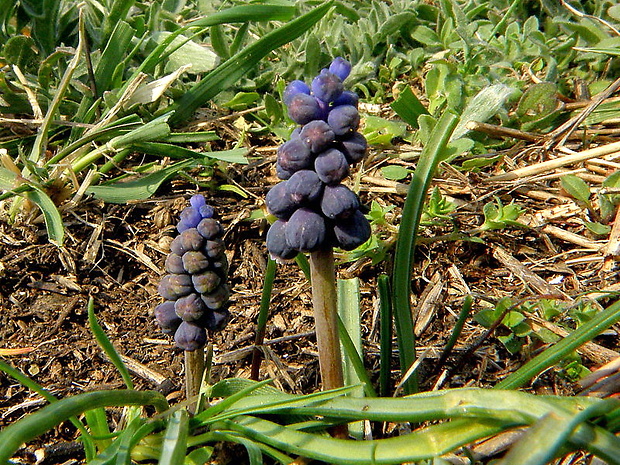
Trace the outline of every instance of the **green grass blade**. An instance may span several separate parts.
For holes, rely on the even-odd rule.
[[[258,381],[262,356],[262,352],[259,347],[263,344],[266,332],[266,327],[268,319],[272,291],[277,269],[277,264],[274,259],[268,258],[267,266],[265,271],[258,318],[257,318],[255,338],[255,346],[253,350],[253,354],[251,368],[251,379]]]
[[[101,97],[106,92],[111,90],[112,81],[116,67],[121,63],[136,32],[129,24],[122,20],[113,22],[114,29],[102,53],[94,72],[96,83],[97,97]],[[115,4],[124,3],[131,5],[132,2],[118,1]]]
[[[330,1],[297,18],[267,34],[253,44],[248,46],[220,65],[180,98],[176,105],[175,112],[171,120],[171,124],[176,125],[189,119],[197,108],[224,90],[230,87],[256,65],[262,58],[275,49],[297,38],[320,20],[334,4]]]
[[[59,400],[43,408],[4,428],[0,433],[0,463],[6,463],[19,448],[23,444],[50,430],[70,418],[90,410],[103,407],[114,407],[132,405],[153,405],[160,412],[168,409],[168,404],[164,396],[157,392],[153,391],[142,392],[129,390],[117,390],[113,391],[102,391],[90,392]]]
[[[617,401],[610,399],[592,405],[584,410],[572,416],[559,411],[551,412],[544,416],[533,426],[527,432],[497,465],[544,465],[552,461],[552,459],[559,456],[561,450],[568,445],[569,438],[577,426],[590,418],[603,415],[611,408],[617,407]]]
[[[241,5],[227,9],[189,23],[189,27],[208,27],[228,23],[237,23],[251,21],[286,21],[292,18],[296,11],[296,6],[276,5],[257,5]]]
[[[78,46],[74,52],[74,56],[68,65],[55,92],[52,100],[48,108],[43,121],[39,129],[29,157],[29,159],[35,163],[42,159],[47,149],[48,135],[49,130],[68,89],[70,85],[71,79],[80,62],[84,48],[84,38],[80,32]],[[81,13],[79,20],[81,24],[83,20]],[[79,29],[82,30],[81,26]]]
[[[411,276],[415,243],[425,199],[430,183],[452,133],[458,122],[458,116],[446,111],[441,117],[431,135],[429,142],[425,145],[413,175],[403,209],[401,222],[396,247],[392,277],[392,300],[399,351],[401,371],[404,375],[415,360],[415,338],[410,299],[411,287]],[[416,378],[412,377],[404,385],[404,392],[409,394],[417,390]]]
[[[450,354],[457,342],[468,316],[469,316],[473,302],[471,295],[466,295],[463,305],[457,319],[456,323],[455,323],[450,336],[437,363],[437,367],[441,367]]]
[[[258,395],[239,400],[231,411],[225,413],[252,414],[269,411],[273,413],[307,416],[319,415],[324,417],[346,421],[364,420],[402,422],[419,422],[458,418],[493,418],[504,421],[509,421],[516,425],[529,425],[551,412],[575,415],[588,408],[601,404],[601,399],[578,397],[567,398],[550,396],[538,396],[518,391],[501,391],[470,388],[462,388],[441,391],[422,393],[402,398],[359,398],[329,395],[332,391],[327,391],[325,396],[289,396],[282,401],[270,402],[274,395]],[[620,405],[620,401],[614,400],[612,405]]]
[[[0,360],[0,370],[12,377],[29,390],[38,394],[51,404],[59,401],[59,399],[57,398],[40,385],[13,367]],[[96,452],[95,444],[89,432],[81,421],[77,417],[73,416],[68,419],[81,432],[81,440],[84,445],[86,458],[90,458],[94,456]]]
[[[392,334],[393,336],[391,294],[388,275],[383,274],[378,277],[377,284],[380,313],[380,363],[379,386],[379,395],[382,397],[388,397],[390,393],[392,346]]]
[[[160,142],[142,142],[144,143],[133,144],[132,147],[142,152],[152,155],[179,159],[196,158],[204,159],[209,158],[230,163],[245,164],[249,163],[246,157],[248,150],[244,148],[238,148],[224,151],[208,152],[197,152],[193,150],[178,146]]]
[[[620,438],[602,428],[593,426],[586,424],[580,424],[571,437],[571,443],[574,447],[586,450],[606,461],[610,465],[620,465]]]
[[[174,164],[168,167],[134,181],[124,182],[118,182],[110,185],[94,186],[89,187],[86,192],[93,195],[97,198],[110,203],[125,203],[132,200],[144,200],[148,198],[156,192],[160,185],[178,173],[179,171],[199,165],[201,161],[195,160],[186,160]]]
[[[182,464],[187,450],[187,444],[189,428],[189,415],[186,409],[179,409],[169,418],[167,427],[163,442],[159,461],[159,465],[177,465]]]
[[[583,324],[570,334],[535,357],[495,386],[496,389],[515,389],[521,387],[534,377],[550,367],[556,364],[585,343],[590,341],[594,338],[613,325],[620,321],[620,301],[618,301],[597,314],[590,320]]]
[[[429,459],[444,454],[475,440],[493,435],[507,428],[509,425],[494,420],[459,420],[433,426],[402,436],[384,439],[365,441],[356,441],[339,439],[302,432],[265,420],[247,416],[243,416],[225,423],[229,428],[237,431],[250,438],[287,452],[322,461],[344,465],[398,464],[412,461]]]
[[[398,98],[390,106],[398,115],[402,119],[415,129],[419,128],[418,117],[422,114],[428,114],[427,110],[413,92],[408,85],[401,93]]]
[[[26,197],[40,208],[43,214],[49,241],[58,246],[62,246],[64,241],[64,226],[61,215],[51,198],[41,189],[33,185],[31,190],[25,193]]]
[[[112,442],[110,435],[111,432],[108,425],[106,413],[104,409],[100,408],[87,411],[85,414],[86,421],[98,451],[102,451],[109,447]]]
[[[87,305],[88,319],[91,331],[95,337],[99,345],[119,372],[124,382],[128,389],[133,389],[133,383],[129,372],[118,353],[102,328],[99,324],[96,318],[94,308],[94,301],[93,297],[90,297]]]
[[[339,279],[337,283],[338,299],[339,335],[344,357],[343,364],[345,385],[364,385],[352,391],[351,395],[361,397],[365,394],[372,397],[377,396],[364,365],[362,357],[362,343],[359,298],[359,281],[356,277],[352,279]]]

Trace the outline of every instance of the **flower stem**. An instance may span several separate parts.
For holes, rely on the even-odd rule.
[[[335,276],[333,249],[331,247],[310,253],[310,268],[315,324],[316,334],[319,356],[319,361],[323,390],[335,389],[344,386],[344,377],[338,330],[337,295]],[[348,424],[341,424],[331,428],[330,432],[333,437],[344,439],[348,437]]]
[[[200,348],[193,351],[184,351],[185,357],[185,371],[186,399],[190,402],[188,406],[188,411],[192,414],[197,413],[199,396],[205,365],[205,353],[204,348]]]

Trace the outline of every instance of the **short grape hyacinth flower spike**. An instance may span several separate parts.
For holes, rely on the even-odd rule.
[[[207,341],[207,331],[221,330],[229,318],[228,306],[229,290],[225,282],[228,268],[223,239],[223,228],[214,217],[214,209],[207,205],[203,195],[194,195],[190,200],[190,205],[181,212],[177,229],[180,234],[171,242],[170,253],[165,260],[165,269],[167,273],[161,280],[158,288],[159,294],[166,300],[155,308],[154,313],[158,323],[164,333],[173,335],[177,346],[186,351],[193,351],[203,348]]]
[[[360,210],[360,203],[357,195],[341,183],[349,174],[351,166],[362,159],[367,149],[367,141],[359,131],[358,94],[344,89],[343,81],[347,78],[351,70],[351,64],[343,58],[338,57],[315,77],[309,85],[299,80],[292,81],[285,89],[283,96],[290,118],[300,125],[278,151],[276,173],[283,181],[272,188],[266,197],[266,208],[278,219],[271,227],[267,237],[267,247],[272,257],[280,261],[294,258],[298,252],[313,252],[322,248],[338,247],[345,250],[353,250],[368,240],[371,233],[370,224]]]

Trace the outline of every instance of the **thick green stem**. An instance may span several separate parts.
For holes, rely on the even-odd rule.
[[[326,249],[318,250],[310,254],[310,261],[311,277],[316,334],[319,354],[319,360],[323,389],[328,390],[344,386],[342,362],[338,332],[337,301],[337,294],[335,282],[335,275],[333,251],[331,247]]]
[[[200,348],[194,351],[185,351],[185,371],[186,399],[190,402],[188,406],[188,411],[193,414],[198,413],[198,396],[199,394],[205,367],[205,353],[204,348]]]

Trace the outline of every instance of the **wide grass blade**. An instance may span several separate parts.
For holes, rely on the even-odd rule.
[[[401,222],[396,247],[392,277],[393,308],[399,352],[401,371],[404,375],[415,361],[415,337],[410,298],[411,290],[411,276],[416,238],[427,191],[438,164],[444,155],[444,151],[452,133],[458,122],[458,117],[450,112],[445,112],[436,125],[428,142],[424,147],[413,175],[403,209]],[[404,383],[404,391],[408,394],[417,391],[417,382],[414,376]]]
[[[535,357],[495,386],[496,389],[515,389],[520,387],[545,370],[557,363],[584,344],[590,341],[610,327],[620,321],[620,301],[618,301],[597,314],[590,320],[583,324],[570,334]]]
[[[42,211],[44,218],[49,241],[59,247],[63,245],[64,239],[64,226],[61,215],[51,198],[41,189],[35,186],[30,186],[33,188],[25,194],[26,198],[36,204]]]
[[[262,58],[275,49],[297,38],[320,20],[329,10],[334,3],[329,1],[294,20],[265,35],[254,43],[248,46],[217,67],[179,99],[173,116],[170,121],[172,125],[176,125],[190,118],[196,109],[225,89],[230,87],[254,67]]]
[[[503,430],[507,425],[497,420],[459,420],[433,426],[402,436],[384,439],[365,441],[355,441],[335,438],[302,432],[265,420],[247,416],[242,416],[224,423],[231,429],[238,431],[244,435],[287,452],[322,461],[344,465],[400,464],[405,462],[434,458],[476,440],[493,435]]]
[[[187,443],[189,428],[189,415],[186,409],[179,409],[170,416],[163,442],[159,461],[159,465],[173,465],[182,464],[187,450]]]
[[[115,390],[113,391],[103,391],[89,392],[60,400],[43,408],[4,428],[0,433],[0,463],[6,463],[19,448],[23,444],[52,429],[67,419],[81,414],[89,410],[105,407],[115,407],[133,405],[153,405],[159,413],[168,409],[168,403],[163,395],[154,391],[141,392],[130,390]]]

